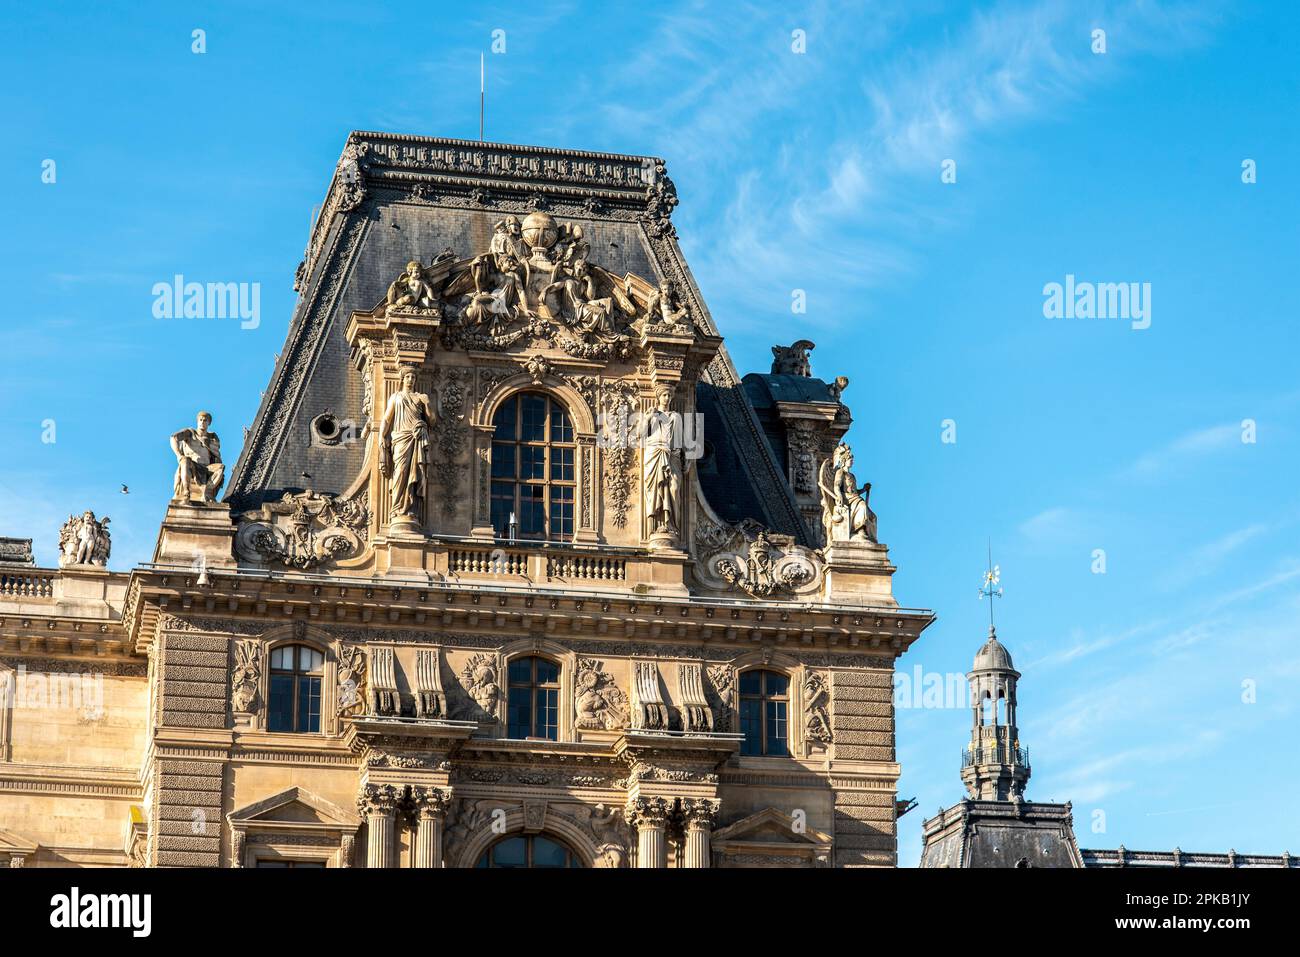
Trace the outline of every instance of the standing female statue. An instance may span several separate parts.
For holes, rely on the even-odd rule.
[[[675,427],[678,420],[671,412],[673,390],[667,383],[656,386],[656,409],[647,418],[644,437],[643,461],[644,492],[650,537],[674,542],[680,530],[680,513],[682,478],[679,429]]]
[[[840,444],[829,459],[823,463],[819,477],[826,544],[842,541],[856,541],[877,542],[877,519],[868,504],[870,483],[858,488],[852,469],[854,462],[852,451],[847,444]]]
[[[415,392],[416,369],[405,365],[401,372],[401,388],[389,397],[381,427],[380,471],[388,481],[391,508],[390,521],[400,530],[414,532],[419,530],[421,504],[427,490],[426,473],[429,456],[429,435],[436,419],[426,395]]]

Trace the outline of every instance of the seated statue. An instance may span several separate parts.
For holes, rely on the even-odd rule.
[[[858,488],[852,469],[854,462],[852,451],[847,444],[840,444],[829,459],[823,463],[819,479],[822,501],[823,523],[826,544],[848,541],[877,542],[877,520],[868,503],[870,483]]]
[[[431,285],[426,278],[424,270],[418,261],[407,262],[405,271],[389,285],[386,300],[389,307],[430,308],[436,306],[436,295]]]
[[[678,304],[675,291],[668,281],[664,279],[650,296],[647,302],[647,321],[653,324],[660,324],[672,327],[689,323],[687,310]]]
[[[170,440],[172,449],[177,458],[178,466],[175,474],[173,501],[188,503],[195,500],[205,503],[213,502],[224,481],[224,466],[221,460],[219,437],[208,429],[213,417],[206,411],[200,411],[197,416],[196,427],[183,429],[173,434]]]

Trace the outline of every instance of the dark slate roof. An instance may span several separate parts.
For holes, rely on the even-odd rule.
[[[1079,868],[1082,863],[1073,830],[1071,805],[1015,801],[980,801],[967,799],[923,822],[924,843],[921,867],[1012,868]]]
[[[743,378],[744,392],[755,414],[767,440],[768,450],[784,474],[788,474],[788,447],[784,430],[775,406],[778,401],[838,404],[838,400],[832,395],[828,384],[819,378],[788,374],[748,373]]]
[[[344,328],[352,311],[373,309],[407,260],[426,262],[449,246],[460,258],[487,249],[493,225],[509,212],[521,216],[539,206],[561,219],[581,223],[592,248],[592,261],[620,275],[628,271],[656,282],[666,276],[678,281],[706,333],[719,334],[681,253],[668,217],[676,193],[657,158],[375,133],[351,133],[298,272],[299,301],[273,377],[229,481],[226,499],[238,510],[307,486],[333,495],[342,492],[363,467],[361,445],[315,448],[310,441],[310,422],[325,411],[360,424],[363,392],[360,376],[351,366]],[[712,441],[722,482],[704,479],[705,493],[720,515],[752,518],[775,530],[808,539],[783,468],[766,442],[735,367],[724,349],[706,371],[706,441]],[[645,169],[657,169],[658,187],[646,186]]]

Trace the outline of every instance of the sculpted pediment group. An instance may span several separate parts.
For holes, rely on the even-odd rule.
[[[620,277],[590,260],[591,246],[580,224],[558,222],[549,214],[537,210],[521,220],[513,214],[496,223],[488,250],[467,259],[460,259],[448,248],[426,266],[412,260],[390,284],[379,312],[439,318],[444,346],[501,352],[523,343],[546,340],[574,358],[602,361],[632,359],[641,333],[693,336],[695,325],[673,286],[666,281],[655,284],[630,274]]]

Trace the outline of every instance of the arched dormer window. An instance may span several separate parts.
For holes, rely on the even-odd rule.
[[[322,652],[307,645],[287,644],[271,649],[268,689],[267,730],[272,732],[315,733],[321,731],[321,694],[325,660]]]
[[[740,754],[762,756],[786,756],[790,754],[788,740],[789,734],[790,680],[787,675],[773,671],[757,669],[743,672],[739,675],[739,708],[740,730],[744,736]]]
[[[549,659],[536,656],[525,656],[512,659],[509,663],[507,675],[507,737],[514,739],[534,738],[558,741],[560,720],[559,703],[561,684],[561,670],[559,664]]]
[[[542,393],[523,392],[506,399],[497,410],[493,419],[491,506],[490,518],[497,537],[509,537],[511,514],[515,518],[517,538],[568,542],[573,539],[576,501],[576,448],[574,426],[566,410],[558,401]]]

